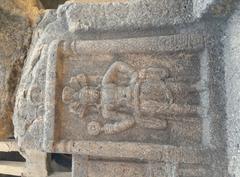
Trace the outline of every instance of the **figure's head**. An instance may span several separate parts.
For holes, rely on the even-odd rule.
[[[79,92],[79,99],[80,103],[87,105],[95,105],[99,103],[100,97],[100,93],[96,88],[92,87],[86,87],[82,88]]]

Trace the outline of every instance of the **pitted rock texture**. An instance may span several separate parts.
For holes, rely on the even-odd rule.
[[[237,9],[234,13],[230,18],[227,24],[227,27],[223,36],[224,46],[225,72],[226,70],[225,77],[226,83],[227,105],[227,116],[228,118],[226,124],[227,128],[228,148],[229,168],[229,172],[231,177],[235,177],[240,176],[240,114],[239,110],[240,102],[239,104],[240,94],[240,86],[239,82],[240,74],[240,67],[239,63],[240,49],[239,45],[240,43],[240,34],[239,36],[240,28],[240,20],[239,22],[240,14],[240,4],[238,4]]]
[[[146,30],[152,28],[157,28],[164,25],[171,25],[185,23],[190,22],[194,20],[192,8],[192,1],[186,0],[176,0],[178,1],[170,0],[133,0],[131,1],[123,2],[91,4],[83,3],[77,3],[73,4],[69,3],[66,3],[64,8],[59,9],[60,14],[62,11],[66,13],[66,18],[69,30],[69,31],[73,32],[96,31],[115,31],[126,30],[130,31],[135,30]]]
[[[12,117],[15,99],[15,93],[21,74],[22,67],[28,51],[30,44],[31,34],[32,32],[30,22],[29,14],[26,13],[28,8],[24,1],[16,0],[7,1],[5,0],[1,0],[0,3],[0,78],[1,76],[0,88],[0,138],[5,138],[13,135]]]
[[[17,93],[14,116],[15,135],[21,147],[56,153],[79,154],[74,157],[73,175],[86,174],[93,177],[119,175],[136,176],[195,177],[227,177],[227,168],[224,130],[225,110],[224,73],[220,41],[221,36],[218,32],[219,21],[213,24],[211,20],[197,19],[205,15],[214,14],[214,8],[208,11],[210,7],[223,7],[214,1],[170,0],[137,0],[107,3],[87,3],[80,0],[67,2],[56,10],[48,10],[39,23],[33,35],[31,47],[28,53],[24,69]],[[199,8],[196,13],[193,4],[197,2]]]
[[[15,107],[14,119],[15,131],[15,135],[18,139],[20,144],[28,146],[28,145],[32,145],[36,148],[41,147],[43,139],[42,133],[42,129],[38,129],[37,127],[43,127],[44,101],[45,77],[49,47],[50,43],[55,40],[83,39],[116,38],[122,38],[140,33],[140,36],[148,35],[152,35],[151,32],[143,33],[143,30],[147,28],[151,28],[155,29],[162,25],[178,24],[192,21],[192,2],[187,0],[183,1],[176,1],[139,0],[133,0],[135,1],[106,3],[95,4],[97,3],[90,4],[78,2],[68,2],[58,8],[58,10],[54,10],[46,11],[46,13],[39,24],[33,36],[31,48],[30,48],[22,77],[17,95],[17,101]],[[138,19],[143,13],[146,18]],[[185,31],[179,30],[180,34]],[[100,14],[104,12],[104,17]],[[29,137],[34,140],[29,141]],[[40,77],[39,79],[39,73],[42,73]],[[125,33],[127,29],[129,32]],[[165,34],[168,30],[164,31]]]
[[[47,48],[46,47],[48,42],[54,39],[54,33],[48,31],[51,30],[45,27],[51,23],[56,20],[56,15],[54,11],[47,11],[46,14],[38,25],[38,27],[33,34],[32,39],[32,43],[29,51],[20,82],[17,93],[15,107],[13,122],[14,122],[14,127],[15,137],[18,138],[18,142],[20,145],[24,145],[28,147],[33,147],[37,148],[41,147],[43,131],[43,111],[44,107],[42,94],[43,94],[45,79],[45,70],[46,66],[45,61]],[[42,38],[42,33],[47,35]],[[42,74],[39,78],[38,73]],[[27,140],[32,139],[32,142]],[[59,29],[65,29],[60,27]],[[30,143],[33,146],[29,146]]]

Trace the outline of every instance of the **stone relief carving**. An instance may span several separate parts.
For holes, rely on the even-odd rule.
[[[19,124],[23,126],[21,127],[15,128],[15,132],[18,136],[17,137],[20,145],[24,147],[32,143],[38,147],[42,143],[41,139],[38,143],[37,141],[26,142],[26,139],[30,136],[35,138],[38,134],[42,132],[42,130],[36,131],[33,130],[34,128],[42,126],[44,113],[44,98],[45,80],[46,74],[45,67],[46,69],[45,61],[40,60],[42,55],[46,52],[46,48],[41,47],[36,49],[35,55],[31,58],[33,62],[26,72],[24,76],[29,76],[29,82],[21,83],[21,87],[24,89],[19,89],[17,95],[17,99],[15,107],[14,124]],[[29,71],[32,74],[28,74]]]
[[[219,108],[212,98],[215,94],[213,88],[217,87],[214,73],[211,70],[213,58],[218,63],[217,49],[212,50],[208,45],[215,45],[208,28],[204,29],[209,23],[204,24],[204,20],[184,26],[188,22],[193,22],[192,1],[185,0],[181,1],[157,1],[141,0],[131,2],[111,4],[106,3],[94,5],[70,2],[62,6],[56,11],[49,11],[42,19],[38,26],[39,32],[34,39],[31,47],[17,97],[15,116],[16,137],[20,143],[53,153],[66,153],[88,155],[93,162],[99,157],[101,166],[105,160],[109,163],[101,175],[97,167],[96,172],[89,170],[93,176],[114,176],[118,172],[120,176],[132,176],[141,173],[142,166],[131,171],[129,163],[119,168],[118,164],[114,167],[114,163],[119,161],[121,165],[132,159],[132,166],[149,162],[148,176],[174,177],[179,176],[222,176],[221,164],[223,160],[222,145],[217,141],[222,137],[218,135],[222,129],[221,118],[214,111]],[[36,49],[46,45],[44,52],[38,53]],[[200,106],[204,107],[205,114],[199,113]],[[61,42],[68,44],[66,52]],[[208,81],[209,77],[212,81],[209,85]],[[163,163],[171,163],[165,167]],[[57,42],[51,47],[51,42]],[[117,15],[121,11],[121,16]]]
[[[68,85],[63,89],[62,98],[63,102],[68,105],[70,112],[79,115],[79,118],[84,119],[89,107],[95,107],[102,118],[108,122],[102,125],[96,121],[91,121],[87,126],[88,133],[95,136],[101,133],[108,134],[114,134],[122,132],[131,128],[136,124],[141,124],[139,125],[145,128],[156,129],[165,129],[167,126],[167,120],[162,115],[171,112],[183,112],[187,114],[195,111],[195,106],[185,105],[178,105],[174,104],[174,98],[171,90],[166,83],[166,80],[169,76],[169,71],[164,67],[153,68],[155,67],[143,68],[138,71],[128,64],[120,61],[117,61],[110,66],[103,77],[101,83],[98,87],[94,87],[89,84],[89,77],[85,74],[80,74],[71,78]],[[180,86],[176,85],[177,89]]]
[[[80,74],[76,76],[71,78],[71,79],[69,82],[69,86],[66,86],[63,91],[63,102],[70,105],[69,106],[70,112],[77,114],[79,114],[79,118],[83,118],[86,111],[87,107],[88,106],[92,105],[93,106],[98,104],[99,97],[99,93],[96,88],[92,87],[91,88],[88,84],[87,77],[85,74]]]

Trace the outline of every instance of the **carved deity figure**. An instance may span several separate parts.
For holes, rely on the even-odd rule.
[[[71,79],[70,84],[73,86],[77,84],[74,89],[66,86],[63,91],[63,101],[69,104],[70,100],[76,100],[70,104],[71,111],[79,114],[81,118],[83,118],[89,105],[97,107],[106,123],[102,126],[99,122],[91,121],[88,125],[88,133],[91,135],[97,135],[101,133],[110,134],[120,133],[132,127],[136,124],[144,128],[157,129],[165,129],[167,126],[167,121],[164,115],[175,113],[191,113],[196,110],[189,105],[178,105],[174,104],[174,99],[170,89],[168,87],[165,80],[169,77],[169,73],[167,69],[163,68],[157,68],[151,67],[139,70],[136,70],[131,66],[123,62],[116,62],[112,64],[103,77],[101,84],[98,88],[89,86],[87,76],[83,74],[81,74]]]

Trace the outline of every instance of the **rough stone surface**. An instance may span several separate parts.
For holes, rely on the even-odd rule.
[[[201,17],[202,14],[206,12],[206,10],[208,7],[209,6],[215,1],[213,0],[194,0],[193,3],[193,13],[196,15],[194,16]]]
[[[226,31],[227,37],[222,40],[224,21],[232,9],[233,3],[224,1],[197,1],[186,0],[182,1],[164,0],[134,0],[125,2],[88,3],[80,1],[67,2],[56,10],[47,10],[39,23],[32,37],[32,42],[17,93],[14,116],[15,135],[21,148],[39,150],[51,153],[62,153],[73,154],[72,176],[107,177],[135,177],[151,177],[155,176],[174,177],[234,177],[239,176],[239,168],[236,164],[239,159],[238,127],[236,118],[237,114],[237,82],[238,30],[238,9],[230,19]]]
[[[228,146],[229,168],[230,176],[235,177],[240,175],[240,135],[240,127],[239,100],[240,96],[239,93],[240,87],[239,83],[240,73],[240,67],[239,63],[240,49],[239,45],[240,43],[240,34],[239,36],[240,28],[240,24],[239,20],[240,16],[240,3],[237,7],[237,9],[228,22],[224,38],[223,36],[224,44],[225,67],[226,73],[226,82],[227,104],[227,128]]]
[[[42,137],[41,138],[43,125],[42,122],[43,111],[40,110],[43,109],[43,100],[37,100],[33,105],[30,96],[32,96],[25,87],[33,86],[36,85],[40,85],[44,91],[44,85],[43,81],[45,80],[45,74],[43,69],[47,66],[43,64],[42,60],[39,59],[42,49],[45,45],[39,45],[39,39],[41,42],[40,34],[43,33],[47,24],[50,23],[56,19],[56,15],[52,11],[48,11],[45,16],[39,24],[33,35],[32,40],[33,44],[31,46],[24,69],[18,91],[17,96],[17,100],[15,106],[14,120],[13,121],[15,126],[14,129],[15,133],[15,137],[16,137],[21,145],[25,138],[28,139],[32,139],[35,141],[25,141],[24,145],[28,146],[29,143],[34,145],[36,147],[41,147]],[[38,91],[33,94],[34,101],[36,97],[42,98]],[[42,70],[41,78],[35,76],[39,71],[39,65]],[[52,37],[49,36],[48,38],[50,41]],[[35,126],[35,130],[31,128]],[[33,110],[30,113],[29,110]],[[41,61],[40,65],[38,63]],[[34,66],[37,64],[37,67]],[[37,124],[35,123],[40,122]],[[44,52],[42,55],[43,56]]]
[[[45,78],[46,60],[48,57],[48,53],[49,43],[54,40],[67,39],[65,40],[76,39],[81,39],[84,35],[80,35],[77,33],[72,33],[68,28],[68,23],[64,20],[69,16],[75,14],[77,9],[75,7],[79,6],[79,3],[67,3],[61,7],[56,11],[50,11],[46,13],[42,20],[39,24],[37,29],[34,35],[32,44],[25,67],[21,82],[18,91],[15,115],[15,129],[16,135],[19,139],[19,143],[23,142],[26,137],[33,138],[34,141],[28,141],[22,144],[28,145],[28,143],[35,144],[35,147],[41,147],[42,142],[41,129],[34,130],[33,126],[42,127],[41,123],[43,123],[43,116],[44,102],[42,94],[44,95],[45,83]],[[192,40],[186,36],[181,39],[181,36],[176,36],[176,38],[168,39],[171,45],[171,40],[180,40],[187,40],[182,48],[187,47],[192,44],[187,42]],[[166,50],[183,50],[181,49],[171,49],[174,48],[176,44],[173,44],[173,46],[169,45],[169,49],[163,49]],[[116,32],[115,38],[121,38],[124,34]],[[145,25],[145,20],[140,20],[138,25],[143,26]],[[110,33],[111,31],[111,23],[105,25]],[[132,12],[135,16],[139,13],[136,8],[136,10]],[[110,14],[108,18],[115,18],[115,14]],[[99,6],[93,7],[90,5],[89,7],[91,11]],[[111,8],[115,6],[115,3],[111,3],[112,5],[106,5]],[[91,30],[84,37],[91,36]],[[175,9],[173,9],[169,11],[170,14],[174,13]],[[103,38],[113,37],[113,35],[107,35]],[[97,26],[94,25],[95,30],[99,30]],[[162,40],[168,42],[163,36]],[[149,3],[151,2],[145,1],[143,4]],[[196,43],[198,40],[202,40],[201,38],[197,38]],[[181,5],[185,3],[185,1],[181,3],[179,2]],[[116,3],[116,7],[121,4]],[[93,35],[93,39],[98,37]],[[70,8],[74,8],[71,10],[66,10]],[[116,23],[116,28],[118,27],[118,23]],[[42,73],[40,78],[39,73]],[[154,4],[158,2],[153,1]],[[144,34],[141,32],[140,36]],[[182,33],[185,31],[179,31]],[[30,112],[29,110],[35,110]],[[139,2],[140,5],[143,3]],[[192,42],[194,42],[194,38]]]
[[[162,25],[167,25],[180,24],[186,22],[191,22],[194,18],[192,12],[192,2],[188,0],[161,0],[163,1],[155,0],[134,0],[121,3],[117,3],[91,4],[92,5],[79,3],[66,5],[58,10],[58,13],[66,13],[66,18],[68,25],[69,31],[75,32],[82,31],[115,31],[126,30],[130,31],[135,30],[141,30],[160,27]]]
[[[0,75],[1,79],[0,86],[0,138],[6,138],[10,136],[13,136],[12,117],[15,99],[15,93],[21,74],[21,70],[29,48],[32,30],[31,30],[29,14],[26,12],[29,7],[25,6],[24,1],[16,0],[7,1],[5,0],[1,0],[0,3]]]
[[[48,171],[49,169],[48,164],[48,160],[47,153],[26,149],[25,149],[23,153],[23,151],[21,152],[25,159],[26,159],[25,166],[26,167],[25,171],[23,175],[23,177],[47,177],[48,175]]]

